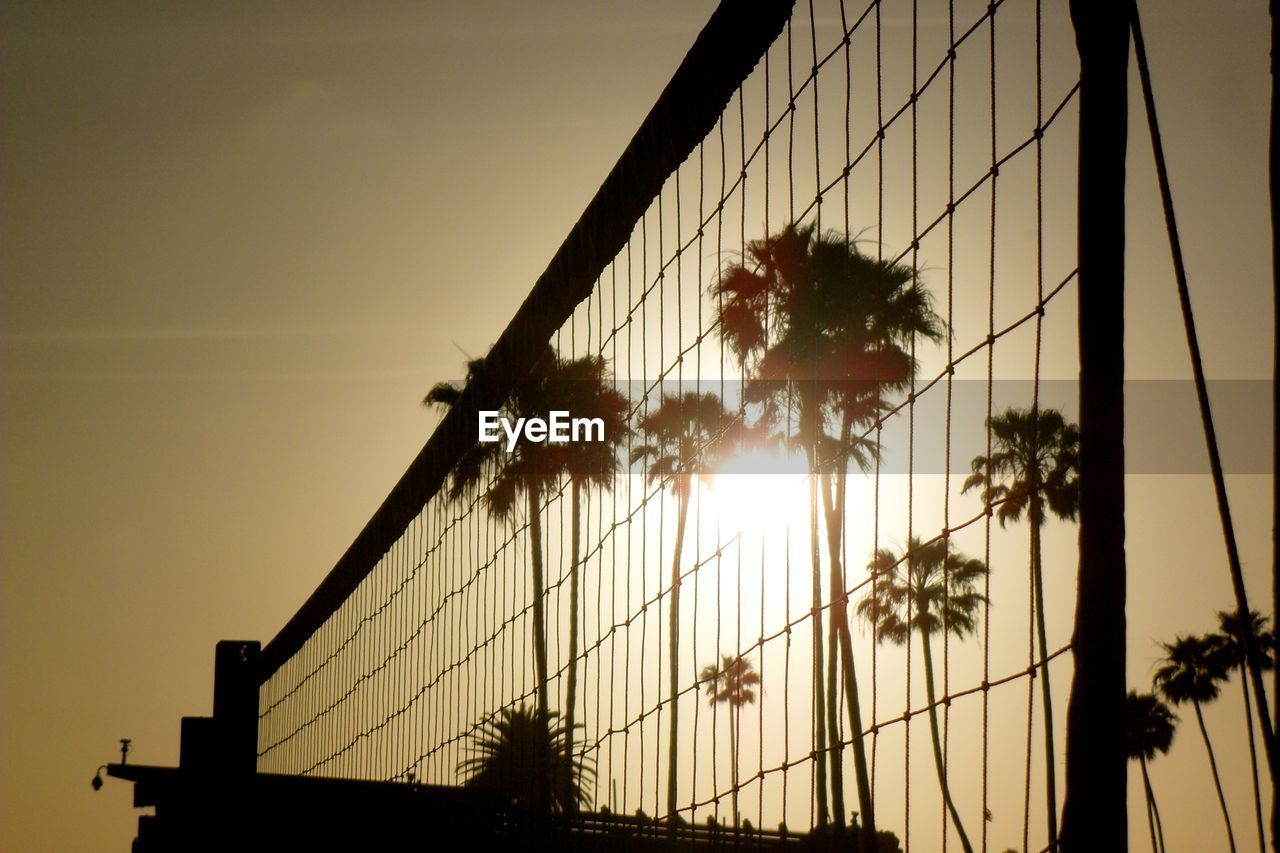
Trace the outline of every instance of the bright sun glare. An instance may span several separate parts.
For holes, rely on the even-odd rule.
[[[803,460],[797,456],[786,456],[761,450],[755,450],[732,458],[721,467],[710,481],[704,481],[701,496],[704,512],[717,514],[722,525],[745,534],[771,535],[784,532],[788,525],[803,521],[807,516],[807,477]]]

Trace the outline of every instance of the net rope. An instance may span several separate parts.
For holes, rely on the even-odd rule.
[[[744,365],[729,346],[717,286],[735,268],[759,272],[753,249],[792,224],[815,227],[887,267],[907,268],[926,288],[946,332],[937,342],[913,333],[904,345],[915,370],[876,414],[848,430],[848,446],[875,448],[865,472],[834,473],[780,468],[722,472],[680,495],[681,474],[634,455],[647,438],[632,431],[617,450],[622,466],[611,484],[559,477],[528,507],[500,517],[485,498],[504,476],[501,461],[487,463],[479,482],[460,497],[437,493],[355,591],[262,686],[258,765],[262,771],[459,785],[486,722],[539,701],[532,574],[537,563],[545,574],[546,688],[554,711],[574,713],[573,757],[595,771],[584,777],[579,827],[628,816],[631,832],[751,830],[762,845],[869,821],[907,849],[1047,849],[1056,830],[1041,738],[1063,721],[1046,717],[1039,681],[1052,669],[1056,692],[1068,684],[1067,601],[1055,609],[1049,647],[1037,646],[1034,583],[1023,522],[1003,525],[997,515],[1014,498],[963,490],[971,459],[1000,449],[990,424],[1009,408],[1070,410],[1073,403],[1042,388],[1041,363],[1070,363],[1075,308],[1058,298],[1076,279],[1074,253],[1051,250],[1044,235],[1074,230],[1074,106],[1079,84],[1064,11],[1033,0],[872,2],[848,9],[844,0],[803,3],[696,150],[672,176],[586,298],[549,342],[561,359],[602,358],[608,387],[626,396],[625,422],[637,428],[678,394],[715,395],[734,426],[761,418],[742,388]],[[943,570],[941,623],[923,634],[911,607],[903,613],[906,643],[881,642],[858,606],[876,599],[892,577],[909,577],[938,546],[983,563],[970,630],[954,631],[949,569]],[[750,700],[707,701],[743,663],[758,677]],[[791,435],[803,419],[788,393],[773,428]],[[871,816],[860,798],[858,747],[864,747]],[[715,453],[729,427],[699,440],[695,455]],[[823,516],[825,498],[841,510],[834,534]],[[783,335],[766,310],[764,346]],[[1073,568],[1074,554],[1055,551],[1053,570]],[[852,635],[849,658],[838,630],[844,619]],[[678,772],[668,772],[673,722]]]

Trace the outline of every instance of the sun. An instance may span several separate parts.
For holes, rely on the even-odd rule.
[[[703,480],[700,495],[704,512],[716,518],[723,527],[746,536],[768,536],[785,533],[787,526],[805,522],[808,510],[808,476],[802,459],[798,456],[754,450],[733,457],[720,466],[713,477]]]

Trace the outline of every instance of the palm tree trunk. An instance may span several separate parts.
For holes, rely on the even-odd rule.
[[[843,744],[839,734],[839,715],[840,711],[838,677],[838,637],[837,620],[833,605],[828,634],[827,699],[827,724],[832,745],[830,767],[831,774],[832,808],[835,825],[842,830],[845,826],[846,807],[844,799],[843,760]],[[820,486],[827,523],[829,545],[831,536],[833,510],[833,498],[830,491],[835,481],[828,475],[822,475]],[[839,587],[836,582],[837,563],[831,561],[831,582],[832,596]]]
[[[829,821],[826,766],[829,759],[827,749],[826,710],[824,683],[821,578],[821,561],[818,530],[818,484],[816,438],[809,448],[810,474],[810,539],[812,563],[813,694],[813,707],[816,790],[816,822],[820,827]]]
[[[728,712],[730,731],[731,771],[731,801],[732,819],[734,827],[738,826],[739,817],[738,796],[738,763],[737,730],[735,723],[735,718],[737,714],[737,706],[730,700]]]
[[[1156,825],[1156,829],[1160,847],[1160,853],[1166,853],[1166,846],[1163,832],[1163,828],[1157,800],[1154,793],[1154,789],[1152,787],[1151,798],[1151,806],[1155,819]]]
[[[865,746],[857,677],[847,613],[846,586],[841,545],[847,488],[847,451],[851,430],[850,418],[847,414],[842,418],[840,454],[837,471],[835,505],[827,520],[833,602],[831,610],[832,625],[840,640],[841,662],[845,688],[846,705],[849,714],[854,765],[864,849],[877,850],[876,827]]]
[[[1144,779],[1149,792],[1150,805],[1153,816],[1154,815],[1156,831],[1159,843],[1159,849],[1160,853],[1165,853],[1166,848],[1163,833],[1162,821],[1160,815],[1156,798],[1154,793],[1154,789],[1150,784],[1144,759],[1143,765]]]
[[[1230,818],[1221,783],[1215,756],[1203,717],[1199,700],[1193,700],[1197,720],[1207,751],[1218,798],[1223,815],[1227,831],[1230,851],[1235,853],[1236,849]]]
[[[1042,522],[1042,512],[1029,519],[1031,542],[1033,580],[1035,600],[1037,638],[1040,650],[1040,665],[1039,673],[1044,711],[1045,770],[1048,830],[1050,849],[1056,844],[1058,836],[1056,784],[1056,762],[1054,742],[1054,724],[1051,683],[1049,674],[1047,637],[1042,575],[1042,562],[1040,529]]]
[[[677,488],[678,520],[672,565],[670,598],[669,635],[669,681],[670,715],[667,793],[667,808],[673,832],[677,811],[677,794],[678,694],[679,690],[678,669],[679,634],[680,568],[686,525],[689,501],[689,495],[685,488]]]
[[[1160,848],[1156,843],[1156,794],[1151,791],[1151,776],[1147,776],[1147,757],[1139,753],[1138,762],[1142,769],[1142,790],[1147,796],[1147,829],[1151,831],[1151,853],[1160,853]]]
[[[531,486],[527,494],[529,518],[533,596],[532,610],[533,618],[533,636],[536,689],[538,710],[545,715],[549,712],[547,693],[547,663],[543,566],[542,557],[542,531],[540,515],[540,489]]]
[[[570,625],[565,706],[565,721],[567,734],[564,745],[566,767],[570,768],[569,782],[572,786],[572,777],[577,680],[577,663],[579,640],[579,577],[581,518],[581,482],[575,477],[572,481],[570,593]],[[570,809],[576,811],[577,799],[567,790],[565,802]]]
[[[933,667],[929,635],[922,630],[921,634],[926,681],[928,712],[936,772],[947,809],[960,838],[965,853],[973,853],[973,849],[961,821],[950,792],[943,761],[941,742],[936,710]]]
[[[1257,761],[1257,756],[1249,683],[1249,675],[1246,664],[1242,663],[1240,667],[1241,681],[1246,718],[1251,765],[1251,779],[1253,786],[1256,824],[1260,851],[1264,853],[1266,848],[1262,812],[1262,806]]]

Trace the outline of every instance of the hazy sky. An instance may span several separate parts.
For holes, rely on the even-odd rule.
[[[416,405],[431,382],[458,375],[463,353],[479,354],[497,335],[607,172],[715,4],[711,2],[514,4],[312,3],[302,8],[270,4],[11,3],[0,8],[0,452],[1,763],[0,845],[6,849],[124,850],[136,827],[127,784],[89,790],[94,767],[116,757],[118,737],[133,737],[138,763],[176,764],[179,717],[210,712],[213,645],[220,638],[269,640],[334,563],[425,440],[435,420]],[[1272,339],[1266,194],[1267,15],[1264,3],[1143,3],[1149,45],[1208,369],[1217,378],[1269,377]],[[1144,477],[1131,481],[1131,682],[1145,684],[1156,638],[1211,628],[1212,610],[1231,606],[1207,479]],[[1135,111],[1131,135],[1131,376],[1181,378],[1188,370],[1142,125]],[[1166,821],[1218,844],[1219,828],[1189,819],[1208,801],[1203,781],[1204,755],[1189,728],[1157,772]],[[1232,487],[1251,593],[1260,607],[1268,597],[1270,477],[1234,477]],[[1239,723],[1234,690],[1206,716],[1224,734]],[[1236,775],[1237,838],[1248,837],[1246,786]],[[1239,773],[1239,749],[1221,761]]]

